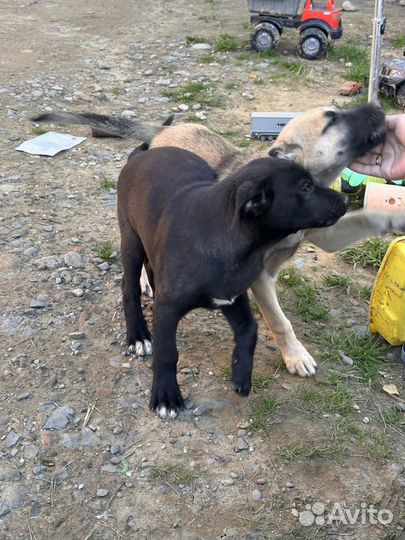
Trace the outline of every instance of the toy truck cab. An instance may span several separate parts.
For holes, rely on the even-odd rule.
[[[263,141],[276,139],[277,137],[288,121],[295,117],[299,113],[283,112],[251,112],[251,137]]]
[[[300,0],[248,0],[249,9],[254,27],[251,37],[252,47],[259,51],[266,51],[276,47],[284,27],[299,29],[300,34],[297,52],[301,57],[309,59],[318,59],[326,52],[328,39],[340,39],[342,32],[341,11],[334,8],[334,0],[306,0],[304,8],[301,14],[298,13]]]

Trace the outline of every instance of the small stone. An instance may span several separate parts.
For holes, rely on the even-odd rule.
[[[127,119],[131,119],[136,117],[136,115],[135,111],[129,110],[125,110],[121,112],[121,117]]]
[[[237,472],[231,471],[230,476],[232,477],[230,478],[237,479],[239,478],[239,474]]]
[[[200,405],[198,405],[193,411],[193,415],[197,417],[202,416],[208,409],[208,407],[202,404]]]
[[[286,483],[286,488],[289,489],[294,489],[295,487],[295,485],[293,483],[289,482]]]
[[[44,425],[44,429],[61,429],[65,427],[70,421],[74,414],[74,409],[70,407],[65,406],[55,410],[55,411],[46,421]]]
[[[202,111],[197,111],[195,114],[196,118],[198,118],[200,120],[205,120],[207,119],[207,115]]]
[[[401,412],[405,412],[405,403],[397,403],[396,406],[395,405],[397,411]]]
[[[241,94],[244,99],[250,101],[254,100],[255,98],[254,94],[248,91],[245,91]]]
[[[56,483],[60,482],[69,478],[69,473],[67,469],[65,468],[61,469],[63,470],[55,471],[55,472],[52,477],[53,481]]]
[[[199,50],[207,51],[211,51],[212,50],[212,46],[210,44],[206,43],[196,43],[192,45],[192,49]]]
[[[353,366],[354,362],[353,361],[349,356],[345,355],[342,351],[338,351],[338,352],[343,364],[349,366],[349,367]]]
[[[19,401],[25,400],[30,398],[31,396],[30,392],[24,392],[18,395],[17,394],[16,400]]]
[[[189,106],[185,104],[179,104],[178,107],[179,110],[185,112],[189,110]]]
[[[85,264],[82,256],[78,253],[74,251],[73,251],[66,253],[64,256],[64,261],[66,265],[72,267],[77,268],[81,268],[85,266]]]
[[[236,447],[236,452],[239,452],[250,449],[249,448],[249,446],[247,442],[243,438],[239,438],[238,440],[237,449]]]
[[[109,493],[110,492],[106,489],[98,489],[96,495],[97,493],[97,497],[101,498],[106,497]]]
[[[47,303],[38,299],[35,299],[31,301],[29,307],[32,309],[42,309],[46,307],[47,305]]]
[[[225,479],[221,480],[221,484],[227,486],[235,485],[234,484],[234,480],[230,478],[229,479]]]
[[[10,431],[7,436],[4,442],[4,444],[6,448],[10,448],[16,445],[20,439],[20,435],[13,431]]]
[[[246,431],[248,430],[243,429],[239,429],[238,432],[238,437],[242,437],[246,436],[248,432]]]
[[[367,417],[364,417],[362,421],[363,421],[364,424],[368,424],[370,421],[371,420]]]
[[[259,485],[265,485],[267,482],[267,480],[262,478],[260,478],[256,480],[256,483]]]
[[[291,514],[295,517],[299,517],[299,515],[300,515],[298,510],[295,508],[294,508],[291,510]]]
[[[252,495],[251,495],[253,500],[256,501],[258,501],[262,499],[262,495],[260,491],[258,490],[253,490]]]
[[[78,288],[74,289],[70,292],[76,297],[82,297],[84,295],[84,291],[82,289]]]
[[[6,515],[10,512],[10,509],[8,505],[4,503],[3,503],[1,504],[0,505],[0,518],[4,517]]]
[[[99,267],[98,268],[102,271],[107,271],[110,267],[109,263],[106,261],[105,261],[97,266]]]
[[[116,444],[113,444],[110,449],[110,453],[113,454],[113,455],[118,454],[121,452],[121,446]]]
[[[122,459],[117,456],[113,456],[110,461],[111,464],[116,465],[120,464]]]

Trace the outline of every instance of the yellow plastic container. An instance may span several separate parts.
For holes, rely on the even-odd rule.
[[[383,260],[374,285],[370,303],[370,330],[374,333],[378,332],[381,335],[393,346],[398,346],[405,343],[405,236],[399,237],[392,241]]]

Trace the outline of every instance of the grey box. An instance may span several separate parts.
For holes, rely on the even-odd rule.
[[[253,112],[251,115],[251,137],[263,140],[272,140],[276,138],[287,123],[293,118],[299,115],[299,113],[291,112]]]

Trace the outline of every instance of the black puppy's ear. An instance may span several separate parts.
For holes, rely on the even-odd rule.
[[[271,195],[258,185],[251,184],[247,185],[243,185],[238,189],[236,201],[236,211],[240,220],[247,219],[253,219],[258,217],[261,215],[271,207],[272,199]]]

